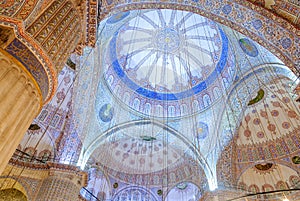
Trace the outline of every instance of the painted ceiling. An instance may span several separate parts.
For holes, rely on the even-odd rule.
[[[57,145],[56,150],[60,150],[61,162],[70,163],[78,156],[78,166],[93,169],[102,168],[109,176],[93,172],[88,187],[91,191],[100,196],[110,194],[108,188],[119,182],[144,186],[150,186],[156,191],[155,195],[135,187],[127,188],[123,184],[115,195],[115,200],[132,195],[148,195],[153,200],[159,200],[158,188],[164,185],[165,177],[173,179],[170,183],[167,199],[172,200],[179,195],[185,200],[195,200],[201,196],[203,189],[214,189],[222,179],[217,180],[220,160],[221,154],[234,139],[236,149],[240,151],[240,156],[235,156],[237,167],[224,163],[225,168],[235,168],[240,171],[236,181],[246,185],[252,192],[256,187],[251,186],[252,182],[260,182],[268,176],[262,176],[256,181],[243,182],[249,175],[258,174],[260,168],[272,166],[274,170],[286,171],[289,178],[296,174],[284,166],[278,166],[262,163],[257,164],[258,168],[247,166],[252,156],[244,154],[254,144],[261,144],[280,138],[282,133],[291,133],[299,123],[299,106],[294,102],[292,90],[297,83],[295,75],[273,54],[247,37],[229,28],[199,15],[184,11],[165,9],[159,10],[133,10],[114,14],[101,21],[98,30],[98,40],[95,48],[86,48],[81,58],[73,55],[70,59],[77,65],[74,75],[66,67],[60,74],[58,92],[52,101],[43,110],[36,122],[42,122],[46,125],[50,123],[51,136],[40,143],[51,144],[54,140]],[[24,150],[38,140],[33,134],[42,135],[46,134],[42,130],[34,132],[28,132],[21,145]],[[65,129],[71,134],[65,141],[60,130]],[[67,116],[72,117],[72,123],[66,125],[63,119]],[[102,192],[94,186],[104,185]],[[49,118],[48,114],[59,113],[55,117]],[[65,109],[55,111],[58,105]],[[195,186],[194,181],[202,181]],[[260,155],[253,151],[254,156]],[[280,184],[272,183],[274,187]],[[70,82],[76,78],[75,83]],[[259,189],[264,189],[262,184]]]
[[[92,158],[108,168],[120,172],[124,171],[128,174],[135,172],[147,174],[161,170],[177,161],[176,156],[184,155],[194,159],[204,171],[211,187],[215,185],[216,175],[216,165],[220,154],[236,133],[239,122],[249,101],[255,98],[261,86],[268,85],[277,77],[285,77],[292,83],[295,76],[273,54],[246,37],[226,27],[198,15],[187,12],[163,9],[161,10],[137,10],[118,13],[111,16],[101,22],[98,31],[99,39],[95,49],[86,49],[84,56],[79,59],[79,74],[75,87],[74,103],[75,127],[78,132],[85,148],[81,153],[79,162],[83,167]]]
[[[180,117],[198,112],[207,108],[222,96],[221,91],[225,90],[229,85],[223,86],[220,81],[223,78],[227,79],[228,84],[232,82],[234,72],[234,68],[229,70],[229,66],[233,66],[234,60],[231,49],[228,45],[228,38],[222,29],[218,27],[216,23],[198,15],[183,11],[170,10],[166,9],[164,10],[157,10],[141,11],[121,25],[110,40],[105,59],[105,65],[106,69],[105,76],[109,87],[115,96],[130,107],[137,111],[147,115],[159,117]],[[107,20],[107,23],[113,24],[130,15],[129,11],[124,13],[116,14]],[[198,102],[198,108],[190,108],[189,103],[193,101]],[[204,94],[214,94],[212,101],[204,100],[208,97]],[[186,107],[184,111],[180,108],[183,104]],[[129,98],[123,98],[128,94]]]

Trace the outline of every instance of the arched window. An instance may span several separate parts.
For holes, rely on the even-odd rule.
[[[297,188],[295,187],[300,186],[300,178],[299,177],[295,175],[291,175],[289,179],[289,181],[293,188]]]
[[[214,98],[216,99],[220,97],[221,95],[220,89],[218,87],[214,87],[213,90]]]
[[[247,190],[247,186],[244,182],[240,182],[238,186],[239,188],[239,189],[243,190]]]
[[[156,201],[156,200],[153,194],[147,190],[136,186],[131,186],[133,187],[130,187],[123,189],[117,193],[113,200],[114,201]]]
[[[140,104],[140,100],[137,98],[135,98],[133,103],[133,107],[135,110],[139,110]]]
[[[170,117],[174,117],[175,115],[175,107],[173,106],[169,106],[168,109],[168,116]]]
[[[32,147],[27,147],[27,149],[26,147],[24,151],[25,153],[23,155],[23,160],[27,162],[29,162],[33,160],[35,156],[36,152],[34,148]]]
[[[40,152],[38,156],[38,158],[44,162],[48,161],[49,160],[51,156],[51,152],[48,150],[44,150]]]
[[[42,110],[42,112],[40,114],[38,118],[40,121],[44,121],[48,114],[48,111],[46,110]]]
[[[249,186],[248,191],[252,193],[258,193],[259,191],[259,187],[257,185],[253,184]]]
[[[106,195],[105,192],[101,191],[102,192],[98,192],[97,198],[99,199],[97,200],[104,201],[106,199]]]
[[[151,113],[151,104],[150,103],[146,103],[145,106],[144,110],[145,114],[150,115]]]
[[[288,188],[287,184],[283,181],[278,181],[276,185],[276,189],[279,190],[284,190],[288,189]]]
[[[180,183],[179,183],[168,192],[166,197],[165,200],[166,201],[173,201],[177,200],[184,201],[195,201],[200,199],[202,195],[202,193],[198,186],[190,182],[182,182]]]
[[[209,96],[210,95],[205,94],[203,97],[203,101],[204,107],[207,107],[211,105],[211,100]]]

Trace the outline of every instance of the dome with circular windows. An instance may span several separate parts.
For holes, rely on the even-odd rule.
[[[177,117],[189,115],[202,111],[208,108],[223,95],[220,92],[229,87],[234,77],[235,69],[233,69],[234,59],[227,36],[216,23],[199,15],[188,12],[164,9],[162,10],[143,10],[133,17],[128,14],[124,16],[129,19],[123,21],[122,25],[114,34],[108,44],[105,56],[105,77],[109,88],[116,97],[131,108],[145,115],[160,117]]]

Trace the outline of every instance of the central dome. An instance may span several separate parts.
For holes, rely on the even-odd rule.
[[[159,30],[155,37],[155,41],[156,47],[158,50],[162,50],[164,52],[172,52],[176,51],[179,47],[180,43],[180,39],[179,35],[176,30],[173,29],[168,27],[162,28],[164,29]]]
[[[228,44],[228,40],[224,32],[220,29],[216,23],[205,18],[199,15],[188,12],[164,9],[165,10],[151,10],[141,11],[135,15],[127,13],[122,15],[116,14],[118,16],[124,16],[123,23],[110,40],[105,59],[107,67],[105,75],[109,87],[115,96],[133,109],[144,114],[159,117],[167,116],[172,117],[176,117],[188,115],[201,111],[209,107],[211,104],[222,96],[221,91],[228,87],[228,85],[232,80],[233,70],[229,68],[234,61]],[[109,19],[110,22],[114,20]]]

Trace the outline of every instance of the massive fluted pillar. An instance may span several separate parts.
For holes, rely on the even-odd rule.
[[[8,54],[3,51],[0,51],[0,153],[0,172],[2,172],[19,143],[22,139],[24,133],[25,133],[34,117],[38,114],[42,104],[42,96],[38,85],[28,71],[18,62]]]
[[[5,1],[1,4],[0,13],[0,152],[0,175],[18,145],[33,119],[37,116],[42,106],[50,100],[55,93],[57,82],[57,74],[62,68],[70,54],[84,40],[85,14],[85,3],[81,0],[35,0],[31,1]]]

